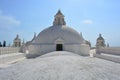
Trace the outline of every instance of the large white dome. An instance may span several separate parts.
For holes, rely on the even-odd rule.
[[[28,57],[31,56],[29,57],[39,56],[50,52],[57,51],[67,51],[83,55],[89,55],[88,52],[89,54],[89,49],[90,49],[88,45],[82,45],[84,44],[84,40],[81,34],[78,33],[78,32],[71,28],[67,26],[66,27],[66,22],[64,20],[64,16],[61,12],[60,9],[57,14],[56,14],[53,22],[53,26],[51,26],[45,29],[38,34],[38,36],[33,38],[32,41],[31,45],[28,48],[29,52]]]
[[[80,34],[78,32],[71,28],[67,26],[63,25],[54,25],[56,26],[52,26],[46,29],[45,29],[41,32],[39,34],[35,40],[35,43],[39,43],[43,44],[46,43],[44,44],[49,43],[56,43],[54,42],[58,39],[62,39],[64,42],[65,43],[73,43],[78,44],[83,43],[84,40],[82,36],[80,36]]]

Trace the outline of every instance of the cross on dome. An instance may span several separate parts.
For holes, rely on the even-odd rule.
[[[101,34],[99,34],[99,37],[101,37]]]

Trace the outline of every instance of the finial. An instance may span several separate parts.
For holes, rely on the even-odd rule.
[[[17,38],[19,38],[19,35],[17,33]]]
[[[81,37],[82,36],[82,32],[80,32]]]
[[[34,32],[34,37],[36,37],[36,32]]]
[[[34,41],[36,37],[36,33],[34,31],[34,36],[32,40],[30,41]]]
[[[19,39],[19,35],[17,33],[15,40]]]
[[[56,15],[60,15],[64,16],[61,11],[60,9],[59,9]]]
[[[80,32],[80,35],[83,39],[82,33],[83,32]]]
[[[101,37],[101,33],[100,32],[99,37]]]
[[[8,47],[11,47],[11,45],[9,41]]]
[[[109,47],[109,43],[107,43],[107,47]]]
[[[23,45],[24,43],[24,38],[22,43]]]
[[[61,10],[59,8],[58,12],[61,13]]]

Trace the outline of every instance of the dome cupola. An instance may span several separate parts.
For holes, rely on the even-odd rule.
[[[66,22],[64,20],[64,16],[61,12],[60,9],[55,16],[53,24],[54,26],[57,25],[66,25]]]
[[[105,47],[106,46],[104,38],[100,35],[102,34],[99,34],[99,36],[96,41],[96,47]]]

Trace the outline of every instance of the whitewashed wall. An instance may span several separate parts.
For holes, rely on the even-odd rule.
[[[85,44],[81,44],[80,47],[79,51],[81,51],[79,53],[84,56],[88,56],[89,55],[90,47],[90,46]]]
[[[120,47],[98,47],[100,48],[96,48],[96,54],[93,54],[95,58],[96,57],[101,58],[107,60],[120,63]],[[105,56],[105,54],[106,54],[106,55]],[[115,57],[116,56],[118,57]]]
[[[0,55],[12,53],[16,53],[20,51],[20,47],[0,47]]]
[[[120,55],[120,47],[101,47],[97,48],[96,52],[97,50],[97,53],[105,53],[115,55]]]
[[[26,54],[26,57],[30,58],[31,57],[35,57],[51,52],[56,51],[56,44],[46,45],[48,44],[44,45],[46,44],[42,45],[31,45],[27,48],[29,52],[30,53]],[[88,56],[89,55],[89,51],[90,49],[89,45],[83,44],[63,44],[63,51],[67,51],[79,54],[80,55]]]

